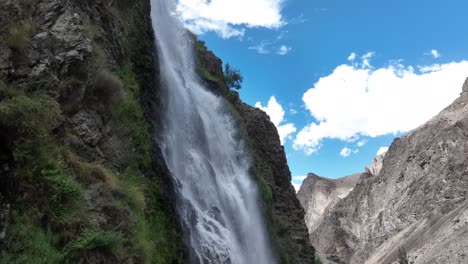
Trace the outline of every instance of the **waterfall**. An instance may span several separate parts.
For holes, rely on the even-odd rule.
[[[223,99],[206,90],[196,73],[193,46],[185,29],[174,14],[176,0],[152,0],[152,19],[155,32],[160,64],[161,78],[161,86],[164,94],[165,108],[162,147],[164,157],[173,176],[178,195],[177,203],[178,213],[182,223],[187,243],[191,246],[190,263],[270,264],[277,262],[272,254],[259,203],[258,189],[249,172],[250,162],[237,135],[234,120],[226,111]]]

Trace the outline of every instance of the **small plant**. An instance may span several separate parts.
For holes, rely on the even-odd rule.
[[[97,253],[106,254],[115,256],[115,252],[118,252],[122,244],[122,237],[117,233],[111,232],[90,230],[83,233],[79,238],[72,242],[65,248],[64,261],[66,263],[92,263],[93,255]]]
[[[55,101],[50,97],[46,95],[36,95],[30,96],[20,93],[16,93],[11,89],[5,89],[5,95],[10,95],[9,98],[0,102],[0,124],[16,128],[16,129],[26,133],[35,128],[38,130],[47,131],[56,127],[61,120],[60,108],[56,101]]]
[[[31,40],[32,32],[32,27],[30,23],[28,22],[22,22],[20,23],[15,25],[10,28],[8,36],[6,41],[8,46],[12,49],[16,50],[20,50],[26,47],[30,44]]]
[[[323,264],[323,263],[320,258],[321,257],[315,256],[315,259],[314,264]]]
[[[12,212],[12,219],[8,234],[8,238],[2,246],[2,250],[0,252],[0,264],[18,264],[23,263],[52,264],[59,264],[61,257],[60,251],[54,246],[57,245],[57,237],[50,232],[42,229],[39,224],[32,220],[34,213],[31,213],[31,210],[24,210],[27,212],[21,212],[21,218],[19,212],[15,211]]]
[[[95,85],[95,95],[101,100],[105,103],[109,105],[113,105],[122,99],[123,96],[122,91],[123,85],[121,81],[117,76],[110,72],[106,70],[99,70],[96,76]]]
[[[107,68],[107,63],[108,65],[107,59],[107,55],[105,51],[97,42],[93,41],[92,46],[91,61],[93,70],[97,72]]]
[[[90,39],[93,40],[97,39],[95,38],[101,37],[101,35],[98,27],[94,24],[92,22],[90,18],[86,18],[83,23],[85,36]]]
[[[399,262],[399,264],[409,264],[408,258],[406,250],[402,247],[401,246],[398,250]]]
[[[77,198],[81,195],[81,187],[78,182],[69,175],[65,174],[62,168],[56,162],[52,162],[42,171],[42,175],[50,190],[51,197],[51,201],[58,206],[67,206],[66,202],[71,201]]]
[[[231,88],[239,90],[242,86],[243,78],[239,70],[236,69],[231,67],[229,64],[226,64],[224,70],[224,77],[226,84],[229,88]]]

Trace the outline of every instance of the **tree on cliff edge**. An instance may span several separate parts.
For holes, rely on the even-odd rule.
[[[236,69],[231,67],[229,64],[226,64],[224,70],[224,77],[226,84],[229,88],[233,88],[239,90],[242,86],[243,78],[239,70]]]

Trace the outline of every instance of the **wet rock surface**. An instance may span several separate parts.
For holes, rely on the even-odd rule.
[[[257,173],[261,174],[271,191],[272,197],[272,213],[273,229],[278,236],[280,245],[289,257],[289,263],[314,263],[314,250],[309,242],[307,228],[303,221],[304,215],[304,211],[296,197],[296,193],[294,188],[291,184],[291,177],[284,150],[279,139],[278,132],[266,113],[259,109],[250,106],[241,102],[236,93],[231,92],[231,98],[243,121],[247,133],[252,145],[252,152]]]

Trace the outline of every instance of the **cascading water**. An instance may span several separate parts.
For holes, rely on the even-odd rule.
[[[277,262],[272,254],[258,202],[258,190],[248,171],[250,166],[249,161],[244,152],[242,145],[237,136],[233,120],[227,113],[223,100],[204,89],[195,72],[193,46],[186,31],[174,15],[175,0],[152,0],[152,18],[158,47],[162,85],[165,94],[166,112],[164,124],[163,153],[169,168],[174,176],[178,195],[178,212],[182,222],[187,240],[191,248],[190,263],[272,264]]]

